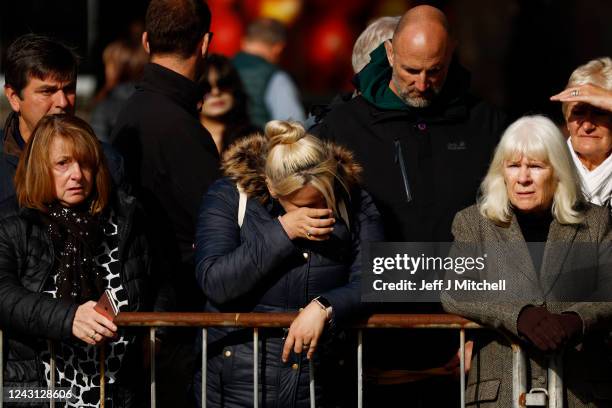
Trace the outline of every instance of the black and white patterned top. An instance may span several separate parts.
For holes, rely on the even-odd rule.
[[[70,407],[84,407],[91,408],[100,406],[100,380],[99,371],[100,346],[91,346],[79,340],[67,342],[55,343],[54,347],[56,362],[56,387],[66,387],[71,389],[73,397],[65,406]],[[106,273],[106,288],[110,290],[119,310],[125,310],[128,305],[128,295],[121,283],[118,249],[119,239],[116,217],[113,212],[107,224],[101,226],[105,237],[104,242],[96,252],[95,261]],[[122,335],[116,340],[105,343],[105,379],[107,385],[115,383],[117,374],[127,348],[134,340],[133,336]],[[46,350],[41,354],[47,386],[50,386],[50,351]],[[45,293],[50,293],[55,299],[57,290],[56,283],[57,274],[53,274],[46,284]]]

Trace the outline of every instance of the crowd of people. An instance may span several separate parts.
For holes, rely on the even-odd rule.
[[[383,17],[366,29],[354,46],[354,89],[306,120],[295,85],[277,65],[286,41],[286,29],[274,19],[257,20],[248,28],[241,51],[233,59],[209,53],[211,14],[206,3],[196,0],[152,0],[148,6],[141,45],[117,41],[104,50],[107,81],[89,123],[74,115],[78,61],[74,51],[56,39],[37,34],[22,35],[7,48],[4,90],[12,110],[2,129],[0,151],[0,328],[4,333],[4,387],[65,387],[73,397],[57,403],[72,407],[100,407],[100,367],[104,364],[106,406],[133,408],[148,405],[142,332],[126,330],[95,309],[96,302],[106,293],[121,311],[297,312],[289,328],[260,330],[260,407],[309,407],[309,369],[316,369],[316,407],[356,406],[352,322],[370,313],[455,313],[492,329],[472,337],[466,402],[481,407],[512,407],[512,343],[519,343],[527,351],[530,388],[545,388],[548,359],[552,353],[564,360],[564,405],[571,407],[612,407],[612,302],[589,300],[590,290],[612,290],[612,58],[604,57],[587,62],[572,73],[565,89],[550,98],[560,102],[567,132],[542,115],[525,116],[511,123],[502,111],[471,93],[469,72],[459,63],[445,13],[431,6],[415,6],[401,16]],[[361,303],[361,275],[369,242],[453,242],[477,246],[506,244],[513,248],[498,255],[486,273],[510,280],[519,295],[512,301],[459,296],[451,290],[443,292],[438,303]],[[458,403],[456,339],[451,332],[367,331],[365,406],[451,407]],[[209,328],[205,404],[212,407],[245,407],[253,403],[253,335],[249,329]],[[158,406],[201,406],[200,332],[188,329],[158,330],[157,370]],[[543,252],[526,245],[534,242],[547,246]]]

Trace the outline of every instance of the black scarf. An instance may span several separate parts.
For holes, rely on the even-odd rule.
[[[102,242],[103,235],[99,216],[91,216],[86,205],[75,208],[67,208],[57,203],[49,205],[49,211],[44,218],[47,229],[53,243],[55,255],[55,264],[54,269],[56,278],[55,285],[57,289],[56,298],[71,300],[80,304],[89,300],[97,300],[106,288],[103,271],[95,261],[95,256]]]

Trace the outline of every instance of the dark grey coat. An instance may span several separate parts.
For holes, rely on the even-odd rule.
[[[497,225],[480,214],[475,205],[457,213],[453,223],[453,233],[456,242],[477,244],[483,248],[496,248],[494,254],[487,252],[490,265],[486,271],[486,276],[478,276],[489,280],[506,279],[507,289],[513,297],[500,297],[496,300],[486,299],[486,295],[472,294],[469,300],[452,292],[443,292],[442,297],[443,306],[448,312],[460,315],[497,330],[495,332],[483,331],[476,335],[474,352],[468,381],[466,401],[481,407],[512,407],[512,353],[509,343],[518,341],[527,353],[529,362],[528,387],[547,387],[546,371],[548,358],[532,346],[517,333],[517,320],[522,308],[528,305],[545,305],[552,313],[575,312],[582,318],[584,333],[581,343],[565,350],[564,365],[564,384],[566,388],[566,407],[612,407],[612,366],[605,341],[611,326],[612,303],[597,302],[568,302],[571,296],[579,297],[588,282],[609,285],[612,273],[609,262],[612,258],[612,235],[609,212],[602,207],[592,206],[587,209],[585,221],[580,225],[562,225],[553,219],[546,244],[541,271],[536,272],[519,226],[514,216],[509,225]],[[567,285],[571,270],[576,273],[576,263],[586,261],[593,264],[589,267],[581,269],[579,278],[573,277],[575,285]]]

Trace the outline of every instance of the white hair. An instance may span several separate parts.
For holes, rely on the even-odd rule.
[[[580,224],[584,218],[584,214],[580,209],[585,201],[580,188],[579,177],[575,168],[566,142],[558,127],[549,119],[540,115],[521,117],[510,125],[504,133],[498,145],[486,176],[480,187],[480,195],[478,199],[478,207],[481,214],[494,222],[504,224],[509,223],[512,217],[512,210],[504,178],[504,161],[518,157],[523,156],[543,161],[551,166],[557,183],[552,206],[552,214],[557,221],[562,224]]]
[[[370,53],[376,49],[380,44],[387,40],[392,38],[395,30],[402,16],[385,16],[377,19],[368,26],[359,36],[355,42],[352,54],[352,64],[354,72],[357,73],[363,69],[370,61]]]
[[[585,64],[580,66],[573,71],[566,86],[568,88],[582,85],[591,84],[601,87],[607,90],[612,90],[612,59],[608,57],[601,57],[590,61]],[[567,120],[570,102],[562,102],[562,111],[564,116]]]

